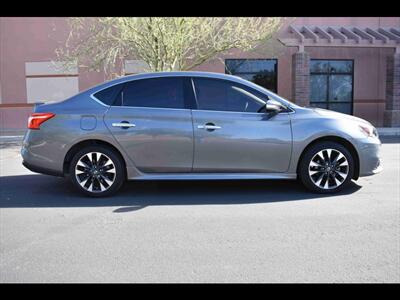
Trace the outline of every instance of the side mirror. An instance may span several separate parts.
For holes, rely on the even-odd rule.
[[[265,108],[268,114],[269,113],[276,114],[280,112],[281,111],[287,109],[281,103],[275,100],[271,99],[266,102]]]

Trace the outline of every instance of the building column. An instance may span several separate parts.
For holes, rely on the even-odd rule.
[[[310,57],[309,53],[302,51],[295,53],[292,57],[292,92],[293,100],[297,105],[304,106],[308,106],[310,102],[309,98],[310,96]]]
[[[394,55],[387,58],[386,81],[386,107],[384,113],[384,127],[400,127],[400,52],[396,51]]]

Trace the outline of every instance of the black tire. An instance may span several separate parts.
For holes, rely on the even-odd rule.
[[[352,179],[354,171],[354,160],[350,152],[341,144],[334,142],[320,142],[309,147],[304,154],[299,164],[298,173],[299,178],[306,188],[313,192],[322,193],[335,193],[342,190],[348,186]],[[325,163],[324,167],[316,166],[310,166],[312,160],[322,164],[322,160],[318,161],[317,153],[322,153],[319,151],[323,151],[324,157],[329,152],[325,152],[326,149],[332,149],[337,151],[332,151],[333,155],[336,155],[338,150],[343,155],[347,161],[348,166],[347,170],[344,165],[337,167],[339,172],[348,172],[346,177],[336,174],[335,173],[336,168],[332,171],[326,172],[333,169],[326,167]],[[339,181],[345,179],[339,184],[335,183],[336,179],[335,180],[336,175]],[[317,184],[321,177],[319,176],[324,176],[318,186]],[[327,183],[329,188],[320,187]],[[318,170],[315,174],[311,175],[314,171],[312,170]],[[339,161],[344,161],[343,164],[347,163],[342,159]]]
[[[117,153],[111,148],[101,145],[92,145],[84,148],[76,153],[73,157],[69,166],[69,176],[72,183],[78,190],[86,195],[93,197],[105,197],[116,193],[121,187],[125,181],[126,177],[126,173],[123,160],[119,153]],[[82,163],[86,163],[86,165],[91,167],[91,170],[95,169],[98,173],[86,172],[90,168],[83,167],[85,171],[81,171],[83,166],[78,167],[82,173],[77,175],[76,170],[78,162]],[[92,192],[80,184],[86,180],[84,179],[88,177],[87,184],[93,177],[93,183],[89,184],[89,189],[92,188]],[[101,155],[95,154],[94,156],[98,158],[94,161],[88,161],[89,156],[92,157],[93,152],[102,154]],[[103,169],[110,168],[110,170],[99,172]],[[108,164],[108,166],[102,166],[102,164]],[[81,183],[78,180],[82,178]],[[84,157],[85,161],[81,161]],[[108,163],[110,159],[112,163]],[[115,172],[113,176],[113,172],[115,168]],[[105,190],[101,191],[104,187]],[[86,154],[89,154],[86,158]],[[110,184],[107,182],[113,182]]]

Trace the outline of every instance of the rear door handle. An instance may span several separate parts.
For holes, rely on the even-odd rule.
[[[119,123],[112,123],[112,126],[115,127],[120,127],[124,129],[131,128],[129,127],[134,127],[137,125],[127,122],[128,121],[123,121]]]

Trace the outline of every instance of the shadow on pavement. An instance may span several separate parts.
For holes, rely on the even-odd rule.
[[[83,196],[75,190],[71,183],[67,179],[43,175],[0,176],[1,195],[0,200],[0,208],[67,207],[101,207],[122,206],[113,211],[117,213],[130,212],[154,205],[209,205],[265,203],[283,201],[309,200],[317,198],[328,198],[333,196],[351,194],[359,190],[360,186],[353,182],[346,190],[338,194],[328,195],[315,194],[307,191],[301,184],[295,181],[277,180],[205,181],[132,181],[125,183],[124,187],[114,196],[105,198],[91,198]]]

